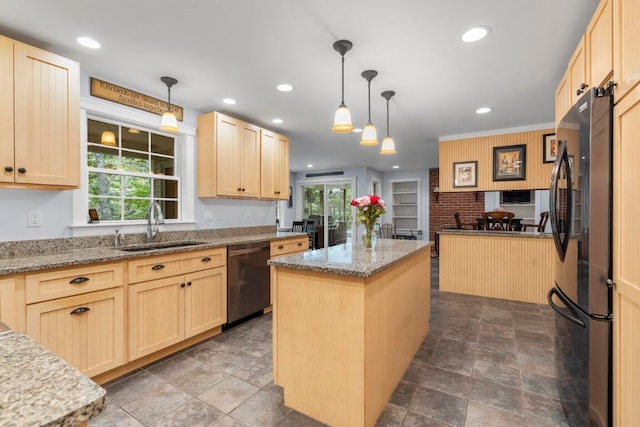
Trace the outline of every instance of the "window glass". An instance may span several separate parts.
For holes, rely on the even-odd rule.
[[[101,221],[114,221],[145,220],[151,201],[158,201],[161,205],[166,219],[179,219],[180,193],[180,177],[176,175],[175,141],[173,137],[157,134],[132,127],[123,126],[94,119],[87,119],[87,136],[88,196],[89,208],[96,208]]]

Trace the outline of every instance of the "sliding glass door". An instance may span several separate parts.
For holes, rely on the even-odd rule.
[[[315,220],[316,228],[316,248],[327,247],[345,243],[351,235],[354,224],[353,212],[350,203],[353,197],[353,190],[354,184],[353,179],[341,181],[319,182],[299,182],[302,199],[301,209],[302,213],[301,220]]]

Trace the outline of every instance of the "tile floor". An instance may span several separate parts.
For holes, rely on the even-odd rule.
[[[576,405],[558,400],[560,389],[574,385],[569,380],[558,377],[553,354],[561,339],[555,335],[553,311],[546,306],[451,294],[438,291],[438,262],[435,258],[432,262],[432,290],[430,331],[380,417],[376,426],[527,426],[531,427],[587,425],[587,421]],[[271,426],[310,427],[323,425],[283,405],[282,390],[272,382],[271,315],[265,315],[235,327],[212,339],[107,384],[107,407],[101,415],[90,421],[89,426],[167,426],[266,427]]]

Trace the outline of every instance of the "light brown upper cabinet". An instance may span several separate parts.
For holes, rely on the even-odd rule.
[[[571,101],[571,94],[569,84],[569,75],[567,70],[560,81],[558,85],[556,90],[555,107],[555,117],[556,127],[570,108],[572,104]]]
[[[289,141],[286,137],[264,129],[261,132],[261,151],[262,155],[261,168],[261,198],[288,200],[289,178]]]
[[[640,82],[640,31],[638,31],[638,22],[640,22],[640,2],[633,0],[613,0],[613,25],[614,65],[614,76],[617,86],[614,92],[615,104],[619,101]]]
[[[571,98],[570,106],[574,105],[582,95],[589,87],[589,77],[587,73],[585,53],[585,36],[583,35],[574,52],[568,64],[568,71],[569,87]]]
[[[217,112],[213,112],[202,115],[198,118],[198,197],[214,197],[218,196],[231,197],[254,198],[260,197],[260,128],[256,126]]]
[[[585,34],[587,69],[590,87],[597,87],[604,86],[609,80],[613,72],[613,40],[612,17],[612,0],[601,0],[590,21]]]
[[[12,187],[46,189],[70,189],[79,187],[80,165],[80,141],[79,66],[76,62],[8,38],[0,36],[0,187]]]

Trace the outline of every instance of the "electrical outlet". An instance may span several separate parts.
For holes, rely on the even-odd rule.
[[[31,227],[38,227],[42,226],[42,211],[38,210],[30,210],[28,213],[28,226]]]
[[[207,209],[204,213],[204,221],[206,222],[210,222],[214,221],[214,215],[212,211],[208,210]]]

